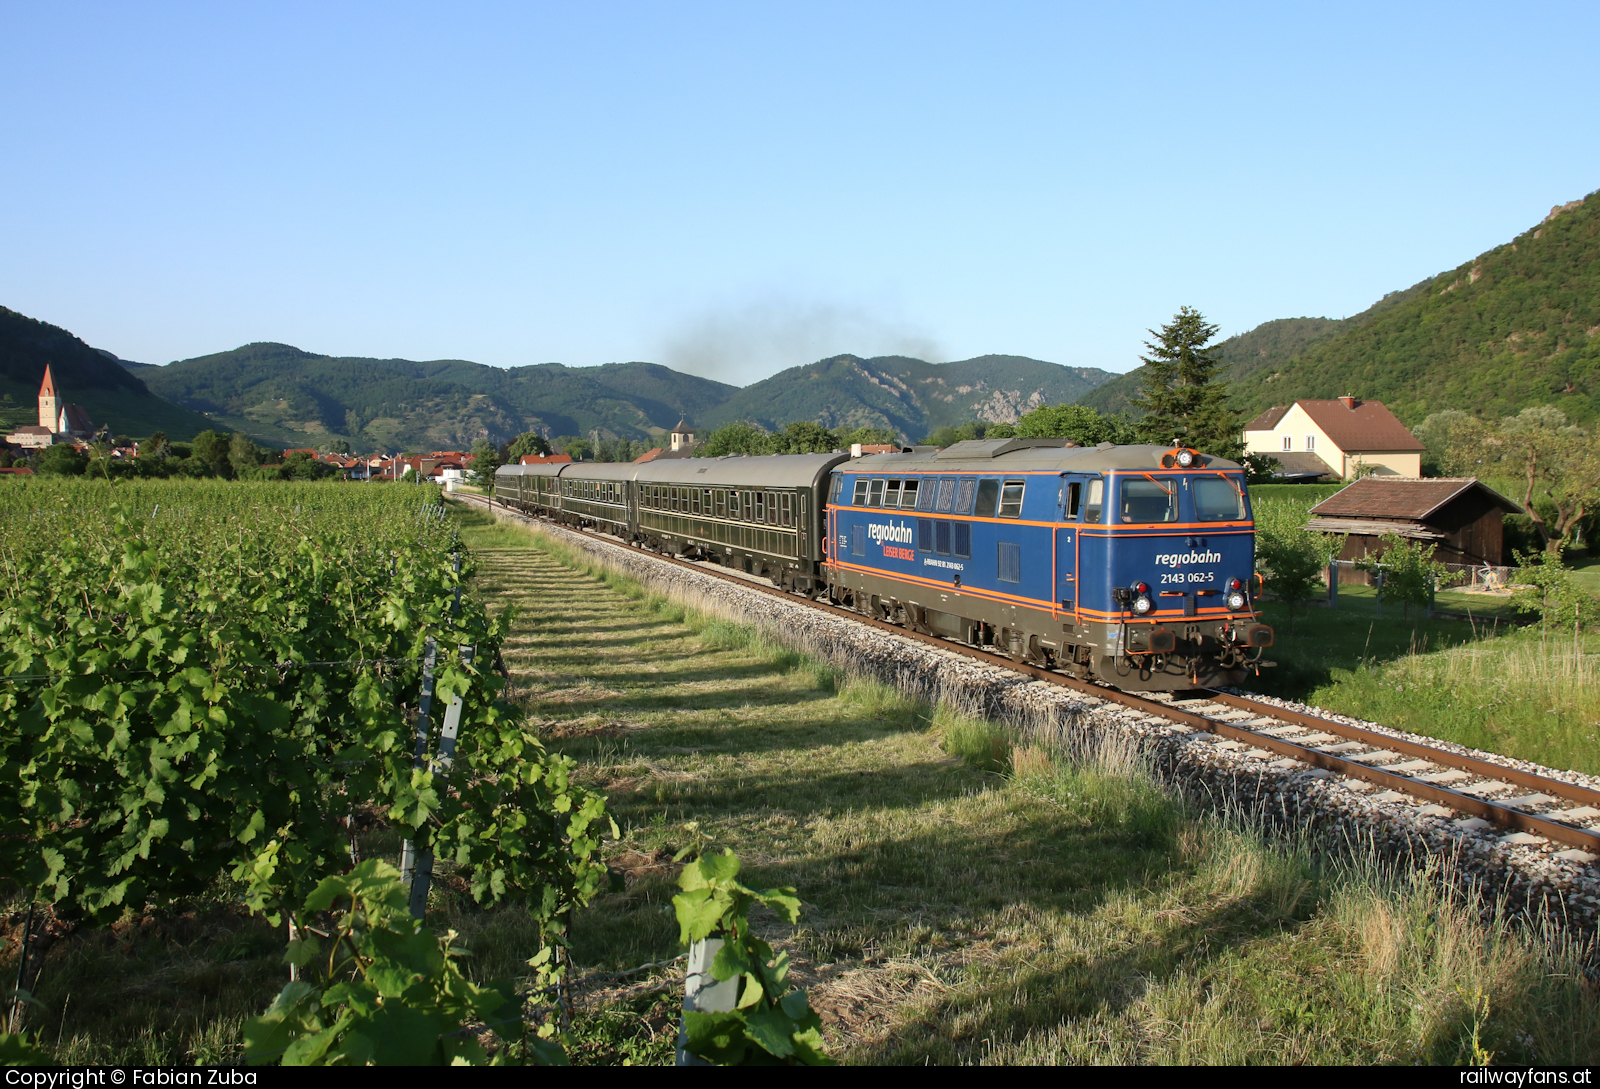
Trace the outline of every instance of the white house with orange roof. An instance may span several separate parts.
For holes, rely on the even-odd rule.
[[[1421,477],[1421,455],[1425,447],[1382,403],[1346,396],[1327,400],[1299,399],[1292,406],[1271,408],[1246,425],[1244,432],[1246,453],[1269,455],[1280,462],[1286,475],[1310,475],[1316,473],[1348,479],[1370,472],[1378,476]]]

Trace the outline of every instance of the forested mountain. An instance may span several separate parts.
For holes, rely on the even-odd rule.
[[[1496,418],[1533,405],[1555,405],[1577,423],[1600,419],[1600,194],[1559,207],[1540,224],[1507,243],[1421,283],[1359,317],[1338,336],[1311,344],[1290,363],[1267,374],[1259,371],[1238,377],[1231,396],[1244,416],[1299,397],[1324,398],[1347,394],[1382,401],[1406,423],[1414,425],[1431,413],[1449,407]]]
[[[1231,404],[1243,419],[1301,398],[1329,398],[1345,394],[1381,401],[1411,426],[1433,412],[1449,408],[1497,418],[1533,405],[1555,405],[1576,423],[1600,419],[1600,192],[1557,208],[1539,225],[1458,267],[1383,298],[1366,311],[1346,319],[1307,318],[1274,320],[1221,343]],[[1126,410],[1128,396],[1137,393],[1142,372],[1138,368],[1080,397],[1080,403],[1111,411]]]
[[[842,354],[810,365],[791,368],[737,392],[698,422],[711,427],[746,419],[771,429],[792,421],[811,420],[830,428],[889,427],[912,439],[942,427],[972,420],[1011,422],[1040,404],[1069,402],[1115,376],[1097,368],[1072,368],[1019,356],[989,355],[940,365],[902,356],[866,358]]]
[[[459,360],[427,361],[329,357],[274,343],[255,343],[230,351],[139,372],[155,391],[177,402],[214,415],[221,425],[285,444],[319,444],[342,438],[358,450],[466,448],[482,437],[501,443],[526,430],[542,430],[551,436],[599,433],[606,437],[646,438],[670,429],[685,413],[694,419],[725,400],[737,388],[646,363],[625,363],[574,369],[555,363],[505,369]]]
[[[178,440],[187,439],[210,425],[205,416],[155,397],[132,369],[159,370],[122,362],[108,352],[91,347],[66,330],[0,307],[0,437],[19,426],[37,424],[37,397],[45,367],[50,364],[57,388],[63,400],[84,406],[96,424],[109,427],[112,432],[142,437],[159,428]]]

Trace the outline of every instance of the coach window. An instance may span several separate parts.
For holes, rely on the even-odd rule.
[[[754,495],[753,521],[758,522],[764,522],[766,519],[766,506],[765,502],[766,496],[764,492],[756,491]]]
[[[740,493],[736,490],[730,490],[728,494],[728,513],[730,518],[737,520],[741,518],[741,508]]]
[[[871,480],[869,489],[867,505],[873,507],[881,507],[883,503],[886,481],[880,478]]]
[[[778,505],[777,494],[773,492],[766,492],[766,521],[770,524],[778,524]]]
[[[696,488],[690,490],[690,501],[692,514],[701,514],[701,502],[700,489]]]
[[[957,482],[955,478],[941,478],[938,485],[936,511],[943,513],[948,513],[952,510]]]
[[[957,558],[966,559],[971,557],[971,524],[966,522],[958,522],[953,524],[953,553]]]
[[[1234,480],[1219,475],[1194,478],[1193,490],[1196,521],[1229,521],[1242,520],[1246,516],[1242,491]]]
[[[919,487],[920,482],[918,478],[909,478],[904,481],[900,505],[902,509],[913,509],[917,507]]]
[[[1010,480],[1002,482],[998,515],[1003,518],[1015,518],[1020,516],[1023,499],[1025,481]]]
[[[1145,524],[1178,521],[1177,487],[1174,480],[1147,477],[1125,479],[1121,487],[1120,522]]]
[[[988,518],[994,518],[997,511],[1000,489],[1000,482],[996,479],[986,479],[979,482],[976,494],[976,508],[975,513],[977,517]]]
[[[900,497],[901,481],[897,479],[887,480],[883,506],[887,508],[898,508],[900,504]]]
[[[853,500],[852,506],[863,506],[867,505],[867,501],[869,482],[867,478],[857,478],[854,485]]]
[[[939,478],[932,478],[924,481],[918,497],[917,510],[922,511],[933,511],[939,488]]]

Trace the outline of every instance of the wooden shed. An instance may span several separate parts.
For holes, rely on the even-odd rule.
[[[1433,559],[1446,563],[1503,566],[1503,515],[1522,513],[1522,508],[1475,478],[1436,478],[1413,479],[1375,476],[1362,477],[1311,509],[1307,529],[1350,535],[1339,559],[1353,560],[1383,552],[1382,537],[1388,534],[1436,543]]]

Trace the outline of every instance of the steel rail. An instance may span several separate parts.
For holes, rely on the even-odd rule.
[[[639,548],[614,537],[551,522],[565,529],[618,548],[642,552],[653,558],[798,605],[802,605],[945,651],[1170,721],[1274,753],[1287,758],[1454,809],[1504,827],[1600,854],[1600,831],[1578,827],[1454,789],[1327,752],[1313,744],[1297,743],[1165,702],[1122,691],[892,623],[717,569],[712,565],[684,560]],[[1523,786],[1566,800],[1600,807],[1600,792],[1487,761],[1214,690],[1196,689],[1206,694],[1201,701],[1249,712],[1284,725],[1301,727],[1414,757],[1485,778]],[[531,521],[537,517],[501,504],[501,508]]]

